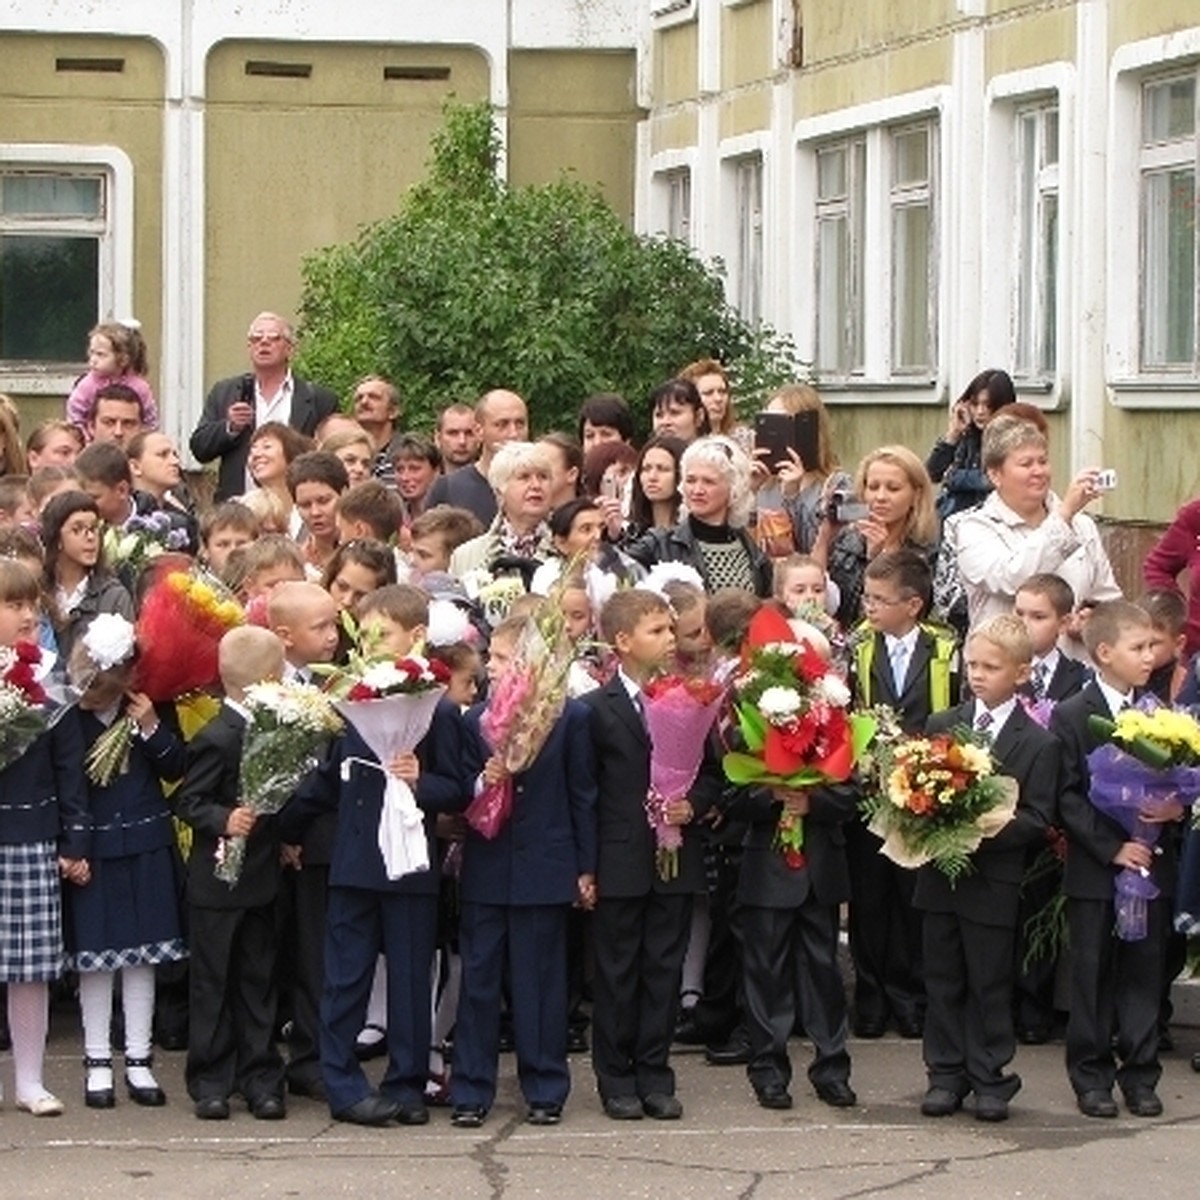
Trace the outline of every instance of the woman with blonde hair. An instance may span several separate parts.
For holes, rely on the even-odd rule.
[[[834,497],[825,505],[820,530],[811,554],[819,561],[825,561],[829,577],[840,588],[841,602],[836,618],[848,629],[859,618],[864,577],[867,564],[882,552],[905,548],[914,550],[932,559],[938,536],[934,486],[921,459],[905,446],[888,444],[869,453],[861,460],[854,478],[854,493],[866,507],[866,515],[845,521],[842,497]]]
[[[0,393],[0,475],[26,475],[28,471],[26,456],[21,442],[19,412],[15,403],[9,396]]]

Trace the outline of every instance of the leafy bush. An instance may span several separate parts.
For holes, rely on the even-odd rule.
[[[594,189],[568,179],[539,187],[511,188],[495,175],[499,144],[488,105],[450,105],[433,144],[428,178],[407,191],[397,215],[363,229],[353,242],[326,248],[305,259],[301,319],[303,346],[298,365],[302,373],[347,394],[358,377],[375,372],[393,379],[405,398],[406,425],[426,426],[448,402],[473,401],[489,387],[512,387],[528,400],[534,429],[573,428],[579,404],[592,391],[613,391],[626,397],[647,427],[646,399],[652,388],[694,359],[713,356],[731,368],[743,406],[801,372],[789,341],[766,326],[752,327],[725,301],[719,265],[705,265],[684,243],[632,234]]]

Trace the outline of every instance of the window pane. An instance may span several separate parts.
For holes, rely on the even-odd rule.
[[[1059,115],[1057,109],[1049,109],[1044,112],[1044,141],[1042,159],[1042,166],[1052,166],[1057,164],[1059,160]]]
[[[843,197],[846,193],[846,151],[844,146],[821,151],[817,153],[818,175],[818,199],[825,200]]]
[[[893,135],[893,184],[897,186],[924,182],[929,178],[928,150],[929,137],[927,129],[921,128],[897,133]]]
[[[845,333],[849,305],[848,286],[850,277],[848,223],[844,216],[820,219],[818,223],[818,276],[817,369],[827,374],[846,375],[851,367]]]
[[[1184,169],[1156,173],[1145,177],[1143,199],[1143,254],[1142,353],[1144,366],[1192,366],[1196,358],[1195,310],[1196,199],[1194,170]]]
[[[930,212],[926,205],[913,205],[895,208],[893,215],[893,369],[899,371],[929,369],[931,365],[929,315],[929,280]]]
[[[0,237],[0,359],[63,362],[81,362],[84,356],[88,330],[98,321],[98,281],[99,239],[88,237],[39,237],[5,236]]]
[[[71,216],[95,217],[101,215],[101,182],[96,178],[38,175],[10,175],[3,178],[3,212],[7,215],[46,216],[56,217]]]
[[[1195,131],[1195,79],[1181,79],[1148,85],[1144,88],[1143,141],[1149,144],[1190,136]]]
[[[1037,300],[1037,276],[1036,241],[1034,230],[1037,208],[1037,114],[1029,113],[1021,117],[1019,124],[1019,185],[1018,204],[1019,259],[1016,265],[1017,314],[1016,369],[1019,376],[1037,373],[1033,343],[1033,310]]]
[[[1051,376],[1056,371],[1057,361],[1056,343],[1057,281],[1058,197],[1056,193],[1048,193],[1043,197],[1042,210],[1042,262],[1045,275],[1045,285],[1043,289],[1041,316],[1041,344],[1038,367],[1041,373]]]
[[[755,158],[738,163],[737,170],[738,274],[736,284],[737,306],[743,318],[752,323],[757,323],[761,315],[762,265],[762,160]]]
[[[690,223],[691,201],[690,170],[670,172],[667,177],[668,185],[668,204],[667,235],[673,239],[688,242],[690,238]]]

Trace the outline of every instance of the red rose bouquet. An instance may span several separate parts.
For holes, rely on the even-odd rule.
[[[38,679],[38,671],[42,663],[42,650],[29,642],[18,642],[12,647],[0,648],[0,769],[6,768],[18,759],[50,725],[47,710],[48,696]]]

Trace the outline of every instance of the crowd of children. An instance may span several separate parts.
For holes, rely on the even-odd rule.
[[[557,506],[503,595],[489,578],[475,593],[449,571],[455,551],[482,533],[469,511],[441,506],[413,515],[388,483],[351,476],[335,449],[300,450],[279,474],[289,511],[229,500],[196,513],[158,443],[76,445],[69,426],[40,429],[29,441],[30,460],[57,438],[80,455],[0,480],[0,648],[42,644],[47,671],[56,651],[76,690],[45,732],[0,770],[0,981],[6,984],[18,1107],[46,1116],[63,1110],[41,1080],[50,987],[68,971],[77,982],[88,1107],[117,1104],[110,1026],[119,975],[126,1093],[140,1106],[167,1103],[152,1067],[156,977],[187,960],[187,1088],[199,1119],[226,1120],[237,1095],[257,1120],[285,1118],[289,1094],[326,1102],[335,1118],[365,1125],[423,1124],[442,1102],[456,1127],[479,1127],[495,1103],[501,1048],[509,1038],[530,1123],[561,1121],[589,997],[592,1065],[602,1110],[613,1120],[680,1118],[670,1049],[678,1041],[704,1044],[710,1063],[744,1065],[754,1099],[768,1109],[792,1106],[789,1041],[799,1028],[813,1047],[807,1078],[824,1104],[853,1107],[849,1038],[877,1039],[889,1028],[921,1043],[927,1083],[921,1113],[951,1116],[970,1095],[979,1121],[1003,1121],[1021,1080],[1009,1069],[1019,1043],[1047,1042],[1065,1025],[1067,1075],[1084,1115],[1116,1116],[1115,1087],[1134,1116],[1158,1115],[1159,1048],[1181,944],[1171,925],[1185,802],[1145,818],[1169,827],[1153,852],[1089,802],[1088,754],[1098,745],[1089,716],[1113,716],[1148,689],[1169,703],[1195,683],[1180,661],[1185,608],[1173,592],[1082,607],[1059,575],[1033,574],[1018,588],[1012,612],[979,622],[963,637],[933,618],[931,556],[911,545],[873,547],[859,579],[861,619],[839,626],[847,602],[817,553],[776,558],[770,600],[730,587],[706,593],[696,572],[674,564],[646,571],[621,551],[619,512],[600,498],[574,497]],[[747,632],[759,611],[772,611],[848,680],[857,709],[888,708],[905,736],[967,728],[986,735],[1000,770],[1020,787],[1015,817],[972,855],[972,870],[954,885],[932,864],[913,871],[890,860],[858,809],[864,777],[802,789],[730,784],[720,761],[739,739],[727,696],[687,795],[666,797],[661,819],[679,831],[674,870],[663,876],[646,807],[652,764],[646,686],[665,671],[727,683],[742,671]],[[239,789],[247,689],[271,678],[313,683],[357,638],[391,657],[423,652],[443,663],[450,683],[419,746],[382,764],[350,726],[277,817],[258,816]],[[134,558],[106,563],[105,536],[155,512],[243,608],[248,622],[226,633],[219,646],[219,707],[198,730],[140,691],[135,627],[144,579]],[[482,731],[488,695],[546,603],[558,605],[578,652],[564,709],[532,764],[512,776]],[[90,440],[96,392],[117,382],[141,396],[145,346],[125,325],[99,325],[89,341],[89,372],[72,395],[68,413]],[[410,786],[422,815],[429,869],[393,878],[377,836],[388,773]],[[1148,873],[1157,887],[1142,939],[1114,937],[1113,878],[1124,867]],[[1057,953],[1030,954],[1030,922],[1061,894],[1065,899],[1070,995],[1056,985]],[[496,837],[485,837],[460,816],[480,790],[509,781],[514,813]],[[120,771],[98,783],[83,764],[118,719],[134,730]],[[218,876],[218,848],[228,837],[246,838],[247,854],[236,886]],[[804,855],[786,862],[776,842],[781,816],[804,820]],[[845,906],[854,981],[848,998],[838,955]],[[435,628],[446,600],[465,614],[449,634]],[[1048,846],[1066,844],[1065,857],[1034,873]],[[378,1053],[388,1060],[377,1084],[363,1065]],[[287,458],[289,434],[262,433]]]

